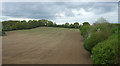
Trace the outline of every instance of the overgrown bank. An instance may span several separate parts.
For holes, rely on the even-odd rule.
[[[120,25],[118,24],[114,24],[108,23],[108,21],[103,18],[101,18],[97,21],[92,25],[91,26],[88,22],[84,22],[80,29],[81,33],[81,34],[84,38],[84,48],[91,54],[91,58],[93,62],[93,64],[117,64],[118,62],[118,57],[120,57],[120,56],[118,56],[120,52],[118,52],[118,30],[119,32],[118,28]]]

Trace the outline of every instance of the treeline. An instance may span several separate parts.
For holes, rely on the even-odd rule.
[[[17,30],[26,29],[30,29],[42,26],[46,26],[47,22],[47,20],[37,20],[39,21],[35,20],[29,20],[27,23],[25,20],[21,21],[14,21],[10,20],[8,21],[3,21],[2,24],[3,27],[2,30],[5,31]]]
[[[80,26],[78,22],[76,22],[73,24],[69,24],[68,22],[64,24],[60,25],[56,25],[58,24],[51,22],[53,21],[49,21],[47,20],[44,19],[40,20],[29,20],[27,23],[25,20],[21,21],[12,21],[14,20],[4,21],[2,23],[2,31],[0,31],[0,35],[5,35],[5,31],[18,30],[26,29],[30,29],[43,26],[50,27],[58,27],[71,28],[79,28]]]
[[[118,58],[120,58],[120,51],[118,51],[118,47],[120,47],[118,43],[118,27],[120,27],[120,24],[113,24],[109,23],[106,19],[102,18],[99,18],[101,19],[97,19],[99,20],[97,21],[92,25],[91,26],[88,22],[84,22],[80,29],[81,33],[81,34],[84,38],[84,47],[91,55],[91,59],[92,57],[93,64],[117,64],[118,62]]]

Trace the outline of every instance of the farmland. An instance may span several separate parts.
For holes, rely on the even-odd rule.
[[[65,28],[47,27],[39,27],[37,28],[32,29],[20,30],[10,31],[6,32],[7,36],[3,36],[2,38],[3,44],[2,48],[3,54],[3,58],[2,60],[3,64],[91,64],[90,56],[88,52],[84,49],[83,44],[83,38],[80,34],[80,33],[79,29]]]

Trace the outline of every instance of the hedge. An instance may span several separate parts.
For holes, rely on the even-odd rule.
[[[92,60],[94,64],[116,64],[117,62],[117,53],[118,47],[117,49],[118,45],[118,33],[116,33],[112,35],[106,40],[97,44],[92,50]]]
[[[100,42],[105,40],[106,38],[107,40],[108,35],[105,34],[105,32],[98,32],[91,34],[91,36],[87,39],[85,39],[84,44],[84,48],[91,53],[92,48]]]

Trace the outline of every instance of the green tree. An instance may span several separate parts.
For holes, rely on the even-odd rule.
[[[26,23],[26,20],[23,20],[20,22],[25,23]]]
[[[79,28],[79,23],[77,22],[74,23],[75,28]]]
[[[70,24],[70,28],[75,28],[74,24]]]
[[[66,28],[70,27],[69,26],[69,23],[67,21],[64,26]]]
[[[90,25],[89,22],[85,22],[84,21],[83,26],[85,26],[88,25],[86,26]]]
[[[40,26],[45,26],[45,22],[42,20],[38,20],[39,27]]]
[[[52,21],[48,21],[47,25],[48,27],[52,27],[53,26],[53,22]]]
[[[57,27],[57,24],[55,23],[53,23],[53,27]]]
[[[46,26],[48,22],[48,21],[49,20],[42,19],[41,22],[43,22]]]

